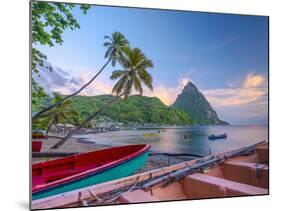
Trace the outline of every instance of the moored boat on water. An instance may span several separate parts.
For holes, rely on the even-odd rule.
[[[227,138],[227,134],[225,132],[224,134],[216,135],[213,134],[209,136],[208,137],[209,140],[223,139],[226,139]]]
[[[147,158],[150,145],[141,144],[139,145],[130,145],[106,149],[80,154],[70,156],[63,158],[40,163],[34,164],[32,167],[32,200],[38,199],[54,195],[100,183],[128,176],[132,174],[144,164]]]
[[[116,203],[121,204],[142,202],[161,201],[178,200],[204,198],[226,197],[231,196],[262,195],[268,194],[268,143],[260,143],[250,146],[241,148],[230,152],[213,155],[203,158],[181,163],[171,166],[135,175],[117,180],[104,183],[92,186],[47,198],[33,201],[32,205],[34,209],[85,206]]]

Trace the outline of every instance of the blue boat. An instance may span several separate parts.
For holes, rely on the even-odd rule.
[[[223,139],[226,139],[227,138],[227,134],[225,133],[223,134],[217,135],[213,135],[213,134],[209,136],[208,135],[209,140]]]

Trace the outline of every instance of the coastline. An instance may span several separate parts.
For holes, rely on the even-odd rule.
[[[99,150],[107,148],[114,147],[111,145],[99,144],[92,141],[88,141],[83,139],[84,138],[71,138],[63,145],[58,149],[50,149],[51,145],[52,146],[59,141],[59,138],[52,137],[41,141],[43,142],[41,152],[77,152],[79,153]],[[156,156],[149,156],[149,157],[144,166],[135,173],[137,173],[146,172],[151,170],[160,168],[178,163],[192,159],[185,157],[177,157],[177,158],[164,155],[158,155]],[[60,158],[61,157],[33,157],[32,160],[32,164]]]

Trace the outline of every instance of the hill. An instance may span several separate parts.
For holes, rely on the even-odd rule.
[[[172,107],[180,109],[186,112],[195,123],[201,125],[228,125],[230,124],[226,122],[219,119],[217,114],[205,97],[197,88],[192,82],[189,82],[184,88],[181,94],[177,96],[176,100],[172,106]]]
[[[109,107],[102,116],[104,116],[116,121],[124,123],[137,123],[141,124],[146,123],[162,124],[177,125],[188,125],[192,124],[192,121],[188,115],[184,112],[178,109],[166,106],[160,99],[156,97],[152,97],[140,96],[135,95],[130,97],[126,100],[120,100]],[[75,96],[73,99],[76,107],[80,113],[83,119],[91,113],[96,111],[115,97],[111,95],[100,95],[98,96]]]

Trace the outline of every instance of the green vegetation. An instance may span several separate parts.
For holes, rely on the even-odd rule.
[[[141,96],[143,90],[142,85],[143,84],[151,90],[153,90],[152,81],[152,76],[148,73],[148,69],[153,67],[152,61],[147,58],[138,48],[130,48],[130,46],[125,46],[121,48],[119,53],[115,50],[116,57],[114,57],[120,64],[123,69],[114,71],[111,76],[111,79],[114,80],[118,79],[112,90],[112,92],[116,94],[116,97],[103,106],[97,111],[92,113],[78,126],[73,130],[68,133],[64,138],[51,148],[57,148],[61,145],[81,128],[88,123],[94,118],[106,111],[112,104],[120,101],[123,96],[126,101],[129,95],[134,91],[138,92]],[[107,51],[105,56],[107,56],[107,53],[114,53],[109,48]],[[120,36],[121,40],[123,39],[123,36]]]
[[[34,121],[33,128],[34,129],[43,129],[47,130],[47,134],[52,126],[58,124],[58,123],[65,124],[69,123],[73,124],[78,123],[79,119],[79,113],[71,99],[68,99],[58,106],[42,115],[41,118],[36,121]],[[62,98],[62,96],[56,93],[54,93],[54,98],[48,100],[52,102],[51,103],[59,102]],[[44,104],[39,104],[39,109],[46,107]]]
[[[148,123],[174,125],[179,125],[192,124],[192,120],[182,111],[178,109],[172,108],[165,105],[159,98],[153,97],[139,96],[135,95],[128,97],[127,101],[123,100],[118,102],[108,108],[101,116],[105,116],[110,118],[113,120],[126,124],[133,123],[137,123],[141,124]],[[83,118],[96,111],[112,100],[115,97],[111,95],[103,95],[99,96],[95,96],[91,97],[83,96],[76,96],[74,99],[74,103]]]
[[[75,6],[75,4],[68,3],[42,2],[33,1],[31,4],[32,18],[32,57],[32,76],[36,74],[40,77],[38,66],[44,66],[47,56],[42,52],[35,47],[39,45],[43,46],[45,45],[51,47],[57,44],[62,45],[63,41],[62,36],[64,30],[69,29],[73,30],[76,28],[81,28],[78,22],[72,14],[71,11]],[[42,94],[46,95],[43,90],[32,77],[32,94],[32,98],[40,98]],[[80,8],[85,15],[91,6],[89,5],[81,5]],[[32,117],[33,120],[40,116],[40,115],[45,113],[41,111]],[[46,67],[52,72],[52,66]],[[50,109],[45,108],[45,112]],[[33,99],[32,99],[32,103],[35,103]]]
[[[129,43],[127,39],[119,32],[114,32],[111,37],[107,36],[105,36],[106,43],[105,41],[104,45],[107,49],[105,54],[105,58],[109,59],[107,61],[97,73],[85,84],[79,89],[73,93],[69,95],[66,96],[59,101],[58,101],[54,104],[52,104],[38,112],[36,115],[34,115],[32,119],[34,120],[36,119],[46,112],[59,105],[66,100],[72,97],[77,95],[89,85],[100,75],[107,65],[111,62],[112,66],[114,67],[116,63],[123,54],[123,51],[128,48]]]
[[[54,46],[54,43],[62,45],[63,41],[61,36],[65,29],[71,29],[80,28],[79,24],[71,12],[72,9],[75,8],[75,4],[67,3],[58,3],[42,2],[32,1],[31,5],[32,15],[32,73],[40,74],[37,68],[37,64],[43,66],[47,56],[36,48],[34,45],[46,45],[51,47]],[[86,14],[91,5],[81,5],[80,8],[84,14]]]
[[[124,95],[125,99],[130,95],[133,90],[137,91],[141,96],[143,92],[142,83],[152,91],[153,90],[152,79],[152,75],[148,72],[147,68],[153,68],[153,64],[151,60],[147,59],[145,55],[141,51],[139,48],[134,48],[132,49],[128,47],[124,52],[124,55],[120,55],[119,61],[123,69],[121,70],[116,70],[112,72],[111,79],[114,80],[119,79],[111,91],[117,95],[117,96]]]
[[[140,124],[149,123],[164,125],[189,125],[193,123],[190,117],[184,112],[182,110],[166,106],[159,98],[155,97],[149,97],[136,95],[132,95],[126,101],[121,99],[118,103],[113,104],[98,117],[107,117],[115,121],[120,122],[125,124],[136,123]],[[101,95],[99,96],[76,96],[73,98],[73,102],[82,119],[86,118],[92,113],[97,111],[116,97],[109,95]],[[50,98],[44,102],[50,102]]]

